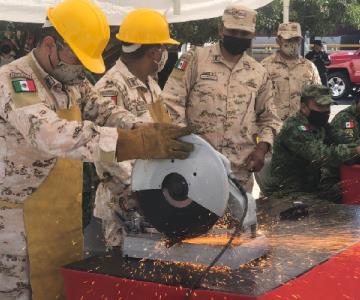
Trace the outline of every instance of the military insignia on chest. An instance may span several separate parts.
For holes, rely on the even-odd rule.
[[[217,73],[211,72],[203,72],[200,76],[201,79],[206,80],[210,80],[217,81],[218,79],[217,75],[215,74]]]
[[[34,80],[30,79],[19,79],[15,80],[12,80],[12,85],[15,92],[16,93],[33,93],[37,91],[36,86]]]
[[[50,76],[47,76],[44,78],[46,83],[49,88],[50,88],[55,84],[55,80]]]
[[[104,97],[109,97],[116,106],[117,103],[117,97],[118,93],[117,91],[109,90],[105,90],[100,92],[100,95]]]
[[[133,77],[134,78],[129,78],[126,80],[127,84],[130,88],[138,87],[139,85],[137,78]]]
[[[221,62],[221,55],[216,54],[216,55],[213,56],[212,62],[219,63],[217,62]]]
[[[355,127],[355,121],[353,120],[349,120],[351,121],[345,122],[345,129],[354,129]]]
[[[345,129],[345,134],[350,137],[354,137],[354,130],[352,129]]]
[[[306,125],[301,125],[297,127],[299,128],[298,129],[301,131],[306,132],[306,131],[310,131],[309,127]]]

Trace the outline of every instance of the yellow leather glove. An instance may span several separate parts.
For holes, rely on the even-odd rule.
[[[172,158],[183,159],[187,158],[193,149],[193,145],[188,143],[177,140],[178,137],[188,135],[192,132],[190,129],[171,124],[154,123],[150,124],[139,125],[137,128],[129,130],[122,129],[118,129],[118,137],[116,153],[117,161],[122,161],[134,159],[159,159]]]

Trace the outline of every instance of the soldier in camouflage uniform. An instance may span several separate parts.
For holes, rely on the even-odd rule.
[[[301,97],[301,106],[299,111],[285,121],[282,129],[274,141],[273,154],[270,171],[270,176],[265,192],[271,196],[271,201],[281,196],[293,196],[297,194],[310,193],[313,197],[320,196],[326,198],[331,193],[323,189],[320,183],[322,168],[330,166],[336,167],[345,162],[359,157],[360,151],[359,143],[355,142],[346,144],[342,135],[328,123],[330,111],[330,105],[332,101],[329,88],[319,85],[311,85],[305,87]]]
[[[267,70],[274,87],[275,94],[274,97],[274,102],[279,116],[282,121],[286,120],[290,116],[299,111],[301,91],[306,84],[322,84],[316,67],[312,62],[304,58],[299,55],[300,44],[302,38],[300,24],[294,22],[292,23],[283,23],[279,25],[277,36],[277,42],[280,49],[275,53],[264,59],[261,63]]]
[[[265,154],[270,150],[275,132],[279,129],[279,122],[273,102],[272,85],[264,68],[252,58],[247,55],[246,51],[250,46],[255,33],[256,12],[241,5],[231,5],[225,9],[220,27],[220,42],[210,46],[201,48],[195,48],[184,54],[178,61],[165,86],[161,97],[167,105],[169,112],[177,122],[190,124],[195,128],[195,132],[204,138],[217,150],[230,159],[233,172],[237,179],[250,191],[252,187],[252,172],[257,172],[262,168]]]
[[[337,130],[338,134],[342,137],[343,143],[349,144],[353,143],[360,144],[360,94],[355,96],[355,99],[352,105],[341,111],[337,113],[334,118],[331,122],[331,125]],[[340,188],[341,181],[339,169],[338,167],[328,167],[324,168],[322,176],[322,185],[326,188],[330,188],[336,186],[339,190]],[[354,159],[346,162],[346,164],[356,164],[360,163],[359,157]]]
[[[151,76],[161,71],[166,63],[167,55],[166,44],[179,44],[170,38],[168,25],[162,15],[149,9],[139,9],[128,14],[122,23],[117,38],[121,41],[122,53],[115,66],[106,73],[96,84],[96,88],[103,97],[111,99],[117,106],[121,106],[131,113],[138,122],[154,122],[151,107],[157,101],[161,91],[159,86]],[[124,220],[129,224],[136,224],[137,213],[133,211],[136,207],[135,201],[129,194],[130,179],[132,168],[132,161],[127,161],[116,164],[104,163],[96,163],[96,169],[101,181],[98,187],[95,202],[94,216],[102,219],[105,240],[107,246],[121,246],[124,228]],[[159,27],[151,27],[147,24],[156,24],[160,22]],[[123,222],[120,222],[119,214],[121,215]],[[137,18],[142,18],[140,22]]]
[[[331,122],[332,126],[336,128],[346,139],[348,143],[354,143],[360,140],[360,90],[355,97],[354,102],[350,106],[339,112],[335,116]]]
[[[53,27],[45,28],[38,47],[28,55],[1,68],[0,73],[0,235],[0,300],[27,299],[45,300],[52,299],[64,299],[60,269],[62,265],[81,259],[83,242],[81,216],[82,161],[97,161],[112,162],[138,158],[185,158],[188,146],[175,140],[177,136],[190,132],[168,124],[137,125],[135,116],[120,106],[115,106],[111,99],[101,98],[83,76],[83,65],[93,72],[102,73],[105,67],[101,54],[109,39],[109,26],[103,13],[93,2],[86,0],[65,0],[47,12]]]
[[[300,24],[296,23],[284,23],[279,25],[277,37],[277,42],[280,49],[275,53],[264,59],[261,63],[268,72],[274,88],[274,101],[278,115],[282,122],[299,110],[301,92],[304,86],[308,84],[320,84],[321,82],[316,66],[313,63],[299,55],[300,44],[302,39]],[[260,189],[263,190],[266,183],[263,181],[269,176],[271,157],[268,153],[263,169],[255,177]]]

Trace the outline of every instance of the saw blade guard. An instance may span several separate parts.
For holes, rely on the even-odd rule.
[[[149,222],[158,230],[171,238],[178,239],[202,234],[208,231],[225,212],[229,196],[228,173],[222,160],[214,149],[203,139],[195,135],[190,135],[180,139],[194,145],[194,150],[186,160],[167,159],[163,160],[136,160],[132,175],[132,190],[136,196],[142,213]]]

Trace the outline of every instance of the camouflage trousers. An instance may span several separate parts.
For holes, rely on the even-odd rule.
[[[24,224],[23,219],[23,210],[20,208],[12,209],[4,208],[0,208],[0,300],[31,300],[31,291],[29,281],[29,268]]]

